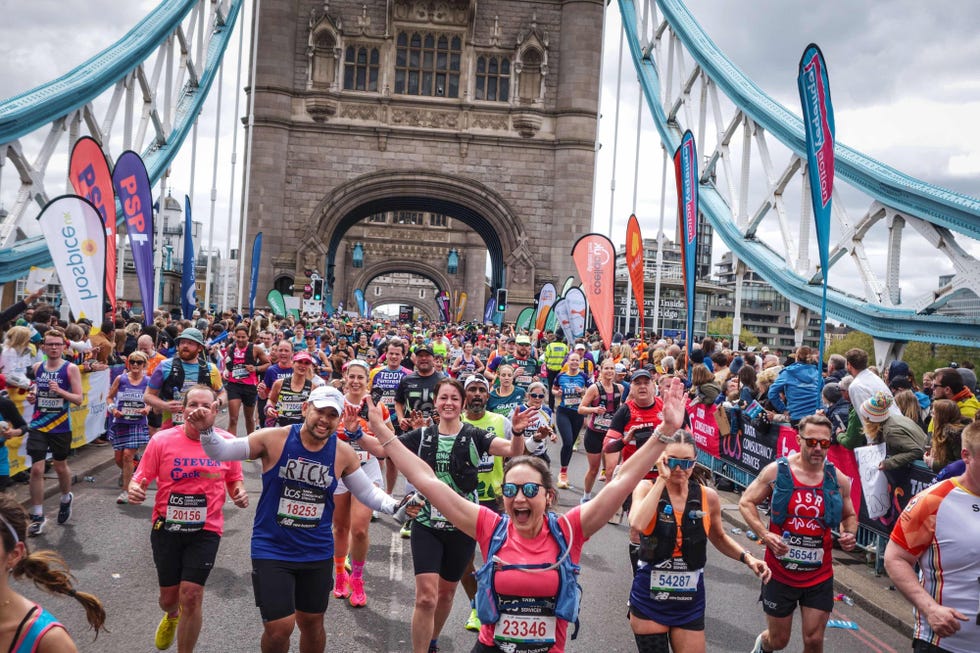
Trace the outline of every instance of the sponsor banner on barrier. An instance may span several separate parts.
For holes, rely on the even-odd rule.
[[[105,433],[107,406],[106,398],[110,387],[110,370],[102,370],[81,375],[82,381],[83,403],[77,406],[71,404],[70,415],[72,431],[71,448],[78,448]],[[10,476],[29,469],[29,461],[26,455],[26,433],[24,437],[8,439],[7,443],[10,462]],[[26,401],[27,393],[13,392],[10,397],[25,420],[29,423],[33,415],[34,406]]]
[[[687,410],[689,415],[691,431],[699,449],[716,458],[720,458],[720,446],[719,429],[715,417],[716,406],[712,405],[697,404],[692,406],[688,405]]]

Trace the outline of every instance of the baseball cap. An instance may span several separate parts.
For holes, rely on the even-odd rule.
[[[487,379],[483,376],[479,374],[474,374],[469,376],[464,383],[464,390],[474,384],[480,384],[489,390],[489,383]]]
[[[203,335],[199,329],[192,327],[187,327],[176,338],[177,341],[184,339],[190,340],[202,346],[205,346]]]
[[[628,372],[628,370],[624,364],[620,363],[616,363],[615,366],[615,372],[618,374],[624,374]]]
[[[515,340],[517,345],[530,345],[531,341],[530,337],[526,335],[518,335]]]
[[[640,368],[633,373],[631,377],[631,382],[635,381],[640,378],[647,378],[652,379],[652,375],[650,370],[644,368]]]
[[[317,409],[328,407],[334,408],[338,414],[342,413],[345,402],[344,396],[335,387],[324,385],[315,388],[311,391],[307,401]]]
[[[421,344],[415,347],[414,351],[415,355],[424,354],[434,355],[434,352],[431,346],[427,344]]]
[[[583,350],[583,351],[587,349],[585,343],[580,342],[575,344],[574,349],[577,350]]]
[[[314,363],[314,360],[310,354],[306,351],[300,351],[295,353],[292,359],[294,361],[292,362],[305,361],[310,363]]]

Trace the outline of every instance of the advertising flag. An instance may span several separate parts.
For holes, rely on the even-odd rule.
[[[554,309],[554,304],[549,311],[545,323],[544,327],[544,331],[549,332],[553,332],[557,333],[556,329],[558,322],[558,317]]]
[[[282,293],[277,289],[272,289],[267,295],[267,303],[272,309],[275,316],[286,316],[286,309],[284,299]]]
[[[492,323],[496,307],[495,297],[490,297],[487,301],[485,305],[484,316],[484,323],[487,324]]]
[[[575,284],[575,275],[570,275],[565,281],[562,286],[561,295],[563,298],[568,292]]]
[[[71,153],[69,174],[71,184],[76,194],[89,200],[100,213],[106,234],[106,294],[114,313],[116,308],[116,223],[117,215],[111,173],[105,156],[97,141],[88,136],[84,136],[75,143]]]
[[[698,180],[696,147],[692,133],[688,130],[684,133],[680,145],[674,155],[674,160],[678,202],[679,233],[686,305],[687,326],[686,331],[687,354],[689,362],[693,342],[696,283],[697,222],[698,214]]]
[[[354,295],[359,314],[363,317],[366,316],[366,300],[362,289],[359,288],[354,290]]]
[[[263,232],[258,232],[255,237],[252,250],[251,272],[249,296],[249,315],[254,316],[254,306],[257,289],[262,246],[262,240]]]
[[[153,257],[154,249],[154,221],[150,182],[144,163],[138,154],[132,151],[126,151],[117,159],[112,176],[113,186],[123,211],[143,307],[144,324],[151,324],[154,316],[155,302]]]
[[[823,362],[829,265],[830,229],[834,175],[834,161],[835,127],[827,68],[822,53],[817,45],[811,43],[805,50],[799,64],[798,84],[804,118],[808,174],[814,217],[823,285],[819,355]]]
[[[569,309],[569,302],[563,297],[556,302],[552,309],[552,313],[555,317],[562,331],[565,340],[570,346],[574,340],[571,328],[571,315]]]
[[[549,282],[544,284],[539,291],[537,307],[534,322],[534,328],[540,331],[545,329],[547,317],[552,307],[557,299],[557,292],[554,284]]]
[[[626,237],[626,263],[638,312],[638,331],[642,331],[644,324],[644,248],[640,228],[635,214],[630,216],[627,226]]]
[[[464,310],[465,310],[468,298],[468,295],[465,291],[460,293],[458,300],[458,304],[455,319],[456,322],[462,322]]]
[[[442,291],[436,295],[436,302],[439,309],[442,321],[446,322],[450,322],[449,293],[446,291]]]
[[[190,198],[185,194],[185,217],[181,287],[181,295],[182,311],[185,319],[191,319],[194,311],[197,307],[195,269],[195,253],[193,241],[193,227]]]
[[[570,327],[573,339],[584,337],[586,328],[587,307],[587,303],[585,295],[581,288],[576,287],[571,289],[565,294],[564,299],[568,307]]]
[[[517,331],[530,331],[535,312],[533,307],[525,307],[519,314],[515,323],[515,327]]]
[[[613,332],[614,302],[615,249],[611,240],[606,235],[592,233],[578,238],[572,250],[572,256],[584,288],[587,301],[606,349],[611,348]]]
[[[62,286],[65,298],[76,319],[89,318],[98,327],[104,320],[103,306],[105,287],[105,230],[99,210],[86,199],[73,195],[65,195],[52,200],[43,210],[37,219]]]

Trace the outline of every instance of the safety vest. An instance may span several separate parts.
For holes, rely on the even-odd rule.
[[[569,351],[568,345],[565,342],[556,340],[548,344],[545,349],[544,357],[546,366],[549,371],[560,371],[563,363]]]

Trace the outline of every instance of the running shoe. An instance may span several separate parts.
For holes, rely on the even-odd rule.
[[[573,451],[577,452],[579,449],[580,442],[580,438],[578,436],[573,444]]]
[[[565,489],[569,488],[567,472],[559,472],[559,479],[557,483],[557,488],[561,489]]]
[[[761,632],[756,639],[751,653],[764,653],[763,644],[762,646],[763,639],[763,635]]]
[[[363,577],[356,578],[351,576],[350,583],[351,593],[349,599],[351,607],[362,607],[366,605],[366,595],[364,589],[364,584]]]
[[[179,613],[176,617],[171,617],[165,612],[156,630],[155,639],[155,645],[158,650],[167,650],[172,646],[176,633],[180,617]]]
[[[45,525],[47,521],[43,515],[31,515],[31,521],[27,530],[28,536],[34,537],[42,534]]]
[[[128,492],[124,491],[117,496],[116,503],[119,504],[128,504]]]
[[[349,555],[348,555],[345,560],[345,569],[348,573],[352,571],[351,560]]]
[[[480,629],[482,624],[478,617],[476,608],[472,608],[468,618],[465,624],[465,629],[471,631],[478,632]]]
[[[606,482],[607,478],[605,469],[602,469],[598,477],[598,481],[602,482]]]
[[[335,597],[339,599],[346,598],[351,595],[351,588],[350,577],[348,573],[345,571],[337,575],[333,592]]]
[[[438,646],[433,644],[430,644],[428,651],[428,653],[439,653],[440,650]]]
[[[591,500],[592,496],[591,493],[584,493],[581,498],[580,500],[580,504],[584,504]]]
[[[411,537],[411,530],[412,520],[407,520],[403,525],[400,531],[400,535],[402,539],[407,539]]]
[[[73,493],[69,492],[67,501],[60,502],[57,520],[58,524],[64,524],[69,520],[72,514]]]

